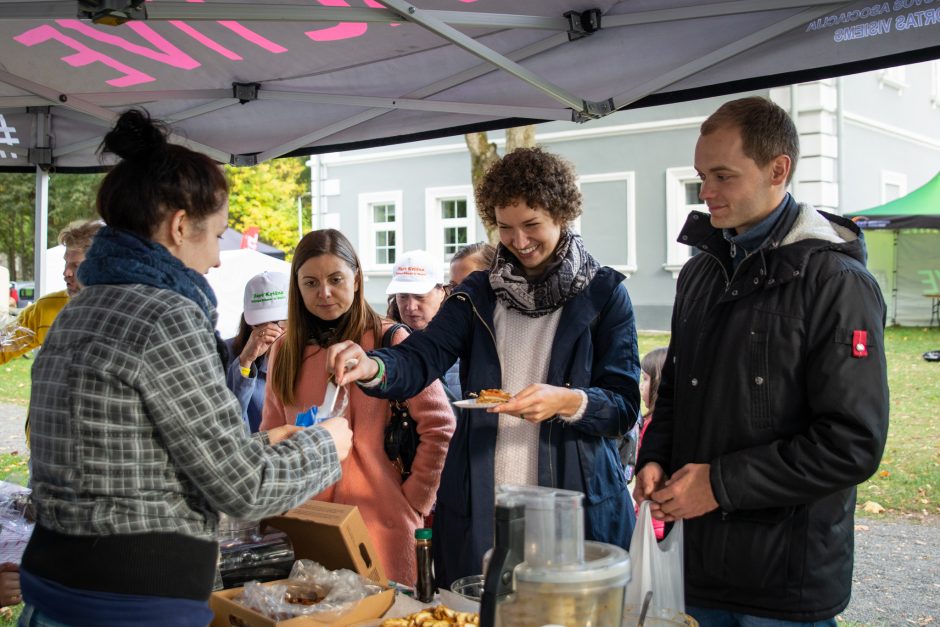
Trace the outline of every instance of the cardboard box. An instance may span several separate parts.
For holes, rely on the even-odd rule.
[[[264,520],[262,525],[282,530],[289,536],[297,559],[311,559],[332,570],[343,568],[352,570],[386,588],[383,592],[365,598],[339,619],[324,623],[309,617],[298,617],[285,621],[275,621],[233,600],[241,594],[242,587],[214,592],[209,601],[215,616],[211,627],[319,627],[329,625],[350,625],[380,617],[389,609],[394,601],[394,591],[387,588],[387,578],[357,507],[346,505],[311,501],[281,515]]]

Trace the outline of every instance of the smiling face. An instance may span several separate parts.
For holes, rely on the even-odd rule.
[[[549,264],[561,237],[562,225],[555,222],[547,210],[541,207],[530,207],[524,200],[519,200],[512,204],[495,208],[495,216],[501,243],[515,255],[522,264],[528,276],[533,277],[542,273]]]
[[[219,209],[200,222],[183,217],[180,226],[178,243],[168,246],[169,251],[191,269],[205,275],[209,269],[220,266],[219,240],[227,228],[228,214],[228,204],[227,199]]]
[[[351,308],[359,288],[354,271],[340,258],[331,254],[322,254],[309,259],[302,264],[297,272],[298,287],[305,307],[309,313],[323,321],[337,320]]]
[[[695,167],[702,182],[699,198],[707,205],[711,218],[711,225],[717,228],[732,229],[741,235],[766,218],[783,200],[787,178],[790,168],[790,157],[780,154],[762,167],[744,153],[741,133],[736,126],[723,126],[710,133],[700,136],[695,149]]]

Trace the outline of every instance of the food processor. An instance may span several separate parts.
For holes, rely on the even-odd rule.
[[[583,493],[537,486],[500,485],[496,493],[494,546],[486,568],[483,596],[481,602],[481,627],[512,626],[618,627],[622,620],[624,589],[630,577],[630,561],[626,550],[610,544],[584,541]]]

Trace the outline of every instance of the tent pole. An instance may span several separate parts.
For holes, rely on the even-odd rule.
[[[898,241],[900,230],[893,229],[893,260],[891,293],[892,295],[892,310],[891,323],[895,327],[898,323],[897,319],[898,311]]]
[[[37,299],[46,293],[45,285],[46,273],[46,255],[48,232],[48,190],[49,180],[48,169],[51,162],[50,147],[50,114],[49,107],[38,107],[33,110],[34,115],[35,147],[29,151],[30,162],[35,164],[34,227],[34,292]]]
[[[312,230],[320,229],[320,222],[318,214],[321,212],[321,156],[318,154],[312,157],[310,161],[311,167],[311,196],[312,200],[311,217],[311,226]]]
[[[379,3],[444,39],[532,86],[575,111],[589,118],[602,117],[614,111],[612,100],[590,102],[571,93],[557,85],[546,80],[519,64],[450,26],[403,0],[378,0]]]
[[[49,177],[48,172],[37,165],[35,183],[35,208],[34,223],[35,227],[34,240],[34,274],[35,292],[38,297],[46,294],[45,284],[46,280],[46,257],[45,253],[48,246],[47,240],[48,226],[48,189]]]

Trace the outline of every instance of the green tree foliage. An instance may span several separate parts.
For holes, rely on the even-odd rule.
[[[32,175],[4,173],[0,175],[0,197],[3,201],[0,211],[0,251],[5,259],[4,264],[10,271],[10,280],[25,280],[33,275],[33,214],[34,180]]]
[[[297,199],[309,189],[309,177],[303,157],[272,160],[251,168],[226,168],[231,187],[229,225],[241,232],[252,226],[259,227],[261,240],[291,254],[298,240]],[[35,174],[1,173],[0,178],[0,198],[4,199],[0,212],[0,258],[10,270],[11,280],[28,280],[33,278]],[[49,184],[49,203],[48,244],[55,247],[58,232],[72,221],[97,217],[95,198],[103,174],[66,174],[52,173]],[[309,199],[304,197],[304,225],[310,224]]]
[[[49,191],[49,217],[48,234],[50,246],[55,242],[59,232],[67,225],[76,220],[98,218],[96,207],[96,196],[99,185],[105,174],[65,174],[53,173],[50,178]]]
[[[3,200],[3,206],[0,210],[0,252],[5,258],[9,268],[12,280],[24,280],[33,278],[34,248],[35,174],[0,173],[0,196]],[[98,185],[103,175],[99,174],[54,174],[49,179],[49,218],[47,240],[50,247],[56,245],[58,232],[69,223],[75,220],[91,218],[97,216],[94,201]]]
[[[307,191],[303,183],[306,168],[303,158],[285,158],[268,161],[249,168],[237,168],[225,166],[230,185],[229,208],[229,225],[241,233],[251,226],[258,226],[260,239],[286,252],[290,258],[299,239],[297,215],[297,198]],[[309,225],[309,202],[304,199],[304,224]]]

